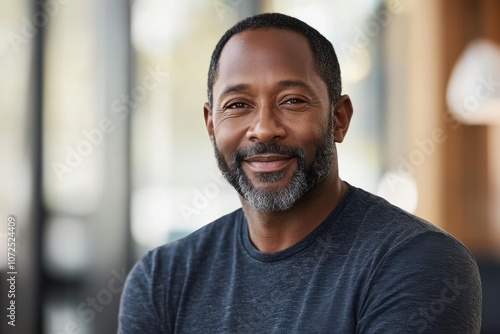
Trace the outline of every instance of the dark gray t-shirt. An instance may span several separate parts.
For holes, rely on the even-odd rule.
[[[119,319],[119,333],[287,333],[479,333],[481,317],[481,286],[476,262],[469,252],[460,242],[436,227],[393,206],[384,200],[355,187],[350,187],[336,209],[307,237],[287,249],[273,253],[262,253],[254,247],[249,239],[246,219],[241,209],[219,219],[184,238],[151,251],[138,262],[129,275],[122,298]]]

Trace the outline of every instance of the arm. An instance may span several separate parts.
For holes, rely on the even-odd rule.
[[[127,278],[121,299],[119,317],[119,327],[118,334],[139,333],[150,334],[166,333],[163,321],[157,306],[162,294],[155,290],[154,278],[153,276],[150,254],[148,254],[139,261],[130,272]]]
[[[481,316],[481,290],[479,274],[475,260],[465,247],[454,239],[444,234],[435,232],[427,232],[416,237],[401,245],[386,255],[373,275],[369,287],[362,300],[363,304],[360,314],[357,332],[365,334],[372,333],[423,333],[474,334],[480,332]]]

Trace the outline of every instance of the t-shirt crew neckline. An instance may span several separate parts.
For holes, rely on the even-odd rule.
[[[285,249],[270,253],[262,252],[255,247],[250,240],[248,229],[248,224],[242,209],[239,210],[238,225],[238,231],[237,232],[240,237],[239,244],[242,245],[246,253],[255,260],[262,262],[274,262],[286,259],[300,252],[313,244],[318,240],[333,226],[352,198],[356,188],[348,184],[348,189],[337,205],[321,224],[316,227],[313,231],[300,241]]]

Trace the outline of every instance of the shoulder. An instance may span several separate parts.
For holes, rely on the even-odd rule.
[[[406,272],[411,272],[415,275],[434,275],[434,277],[455,275],[455,273],[466,280],[472,280],[477,281],[478,275],[476,260],[467,248],[458,240],[450,234],[436,226],[397,207],[377,196],[366,192],[360,189],[355,189],[357,193],[353,197],[350,212],[355,211],[355,215],[361,217],[357,223],[349,222],[355,226],[355,232],[356,240],[352,246],[366,254],[374,277],[394,266],[398,270],[407,267]]]
[[[352,246],[364,255],[364,265],[367,275],[361,299],[363,306],[359,315],[361,328],[371,328],[366,332],[376,332],[376,329],[398,329],[403,325],[411,332],[420,332],[431,329],[431,332],[474,333],[478,332],[481,315],[481,290],[479,274],[475,259],[465,246],[453,236],[428,222],[396,207],[381,198],[356,188],[352,199],[349,214],[358,218],[358,224],[354,223],[357,240]]]
[[[393,205],[382,198],[358,188],[354,188],[353,193],[348,204],[348,210],[345,210],[344,220],[350,225],[350,228],[355,229],[358,235],[368,240],[372,246],[380,246],[392,248],[401,246],[415,238],[430,238],[439,236],[451,244],[465,248],[460,242],[447,232],[425,220],[401,209]]]
[[[428,331],[435,333],[441,332],[452,333],[479,333],[481,321],[481,286],[478,268],[474,257],[459,241],[443,233],[430,231],[418,235],[399,244],[377,259],[369,278],[363,296],[363,310],[360,316],[362,326],[371,330],[405,328],[408,333]]]
[[[128,274],[121,300],[119,320],[120,333],[128,333],[125,329],[135,332],[168,332],[173,325],[173,321],[168,310],[175,310],[179,297],[178,293],[187,284],[187,280],[194,276],[196,271],[208,266],[217,258],[218,252],[224,252],[231,247],[237,228],[237,222],[242,213],[240,209],[218,219],[183,238],[150,251],[139,260]]]

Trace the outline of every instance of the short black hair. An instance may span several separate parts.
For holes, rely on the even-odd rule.
[[[340,69],[336,53],[331,42],[316,30],[304,22],[296,18],[279,13],[263,13],[245,19],[239,22],[231,28],[221,37],[214,50],[211,59],[208,75],[208,89],[207,89],[209,105],[212,106],[213,100],[213,86],[217,78],[218,63],[223,49],[226,44],[232,36],[246,30],[252,30],[262,28],[272,28],[292,30],[301,34],[306,37],[312,51],[316,70],[327,86],[330,102],[333,105],[340,96],[342,87]]]

